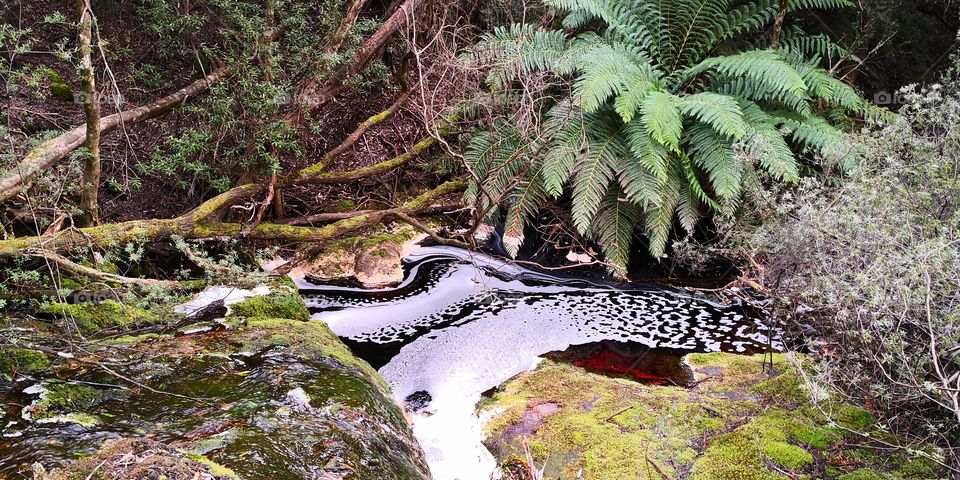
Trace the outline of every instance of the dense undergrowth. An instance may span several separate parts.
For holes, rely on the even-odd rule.
[[[954,69],[939,84],[904,89],[900,94],[906,102],[897,121],[883,126],[867,128],[845,139],[850,157],[859,167],[842,176],[823,175],[806,179],[799,187],[775,194],[763,219],[742,220],[730,228],[726,253],[745,252],[757,262],[750,267],[779,302],[774,311],[799,332],[806,328],[810,347],[819,352],[811,384],[837,386],[854,400],[879,410],[887,428],[943,447],[934,457],[956,469],[960,442],[960,418],[958,362],[960,347],[960,167],[958,143],[960,135],[960,86]],[[911,449],[909,442],[900,447]]]

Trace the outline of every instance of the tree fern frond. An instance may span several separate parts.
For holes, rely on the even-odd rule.
[[[524,240],[524,227],[529,219],[535,216],[546,201],[546,194],[542,180],[542,167],[533,169],[519,183],[508,200],[508,207],[506,213],[504,227],[504,238],[509,237],[517,241],[503,243],[510,257],[515,258],[518,250]]]
[[[556,106],[549,112],[545,130],[552,136],[552,141],[545,154],[541,173],[545,191],[554,197],[560,196],[571,174],[576,161],[585,153],[586,141],[585,123],[592,120],[593,114],[584,114],[577,108],[572,106],[570,101],[564,101]]]
[[[587,153],[575,166],[576,174],[573,185],[573,204],[572,215],[575,227],[582,233],[587,232],[593,217],[599,207],[600,201],[616,173],[614,169],[626,152],[621,135],[621,126],[617,117],[603,119],[595,123],[587,125],[588,140]]]
[[[679,103],[679,110],[685,115],[696,119],[710,126],[720,134],[736,139],[742,138],[746,132],[746,127],[740,107],[735,99],[729,96],[710,92],[703,92],[683,97]]]
[[[607,26],[610,31],[651,53],[654,58],[661,59],[667,37],[666,30],[662,23],[662,16],[654,3],[645,1],[636,1],[624,2],[617,0],[544,0],[544,4],[565,10],[569,12],[582,12],[602,20]]]
[[[728,200],[739,195],[742,181],[742,164],[734,155],[732,141],[722,137],[712,128],[702,123],[698,123],[690,128],[685,139],[685,144],[691,160],[706,172],[714,191],[721,200]]]
[[[793,119],[782,119],[782,125],[788,129],[791,138],[805,147],[821,151],[826,151],[837,147],[842,141],[842,134],[825,120],[819,117],[810,115],[801,121]]]
[[[620,276],[625,276],[632,242],[634,229],[640,217],[640,209],[632,203],[621,198],[622,193],[618,185],[614,184],[608,190],[602,199],[591,229],[593,239],[599,244],[607,262],[613,265],[614,272]]]
[[[819,58],[834,62],[844,58],[852,62],[861,62],[860,58],[854,55],[841,46],[832,41],[828,36],[821,34],[811,35],[802,30],[799,26],[795,25],[784,29],[781,39],[780,49],[797,52],[808,58]]]
[[[688,66],[700,59],[703,53],[713,49],[719,40],[718,32],[725,30],[727,14],[730,6],[730,0],[675,0],[667,3],[675,7],[671,9],[673,14],[670,18],[670,29],[676,46],[669,72]]]
[[[862,105],[861,112],[866,120],[875,123],[890,124],[896,121],[899,117],[899,115],[884,107],[865,101]]]
[[[794,154],[783,138],[783,134],[776,126],[777,120],[766,113],[756,104],[747,100],[741,100],[741,107],[750,126],[748,134],[743,141],[743,145],[749,157],[758,159],[761,166],[777,179],[782,181],[791,182],[797,181],[799,177],[799,167]]]
[[[681,105],[685,102],[672,94],[661,92],[652,92],[643,99],[640,106],[641,120],[649,136],[673,151],[677,151],[679,147],[679,142],[683,127],[683,122],[681,114]],[[653,171],[663,177],[664,168],[657,168]],[[646,152],[635,152],[642,157]]]
[[[700,202],[708,206],[714,210],[719,210],[719,204],[709,196],[703,188],[690,160],[686,155],[680,155],[681,162],[679,164],[682,170],[683,175],[686,180],[687,186]]]
[[[645,121],[640,119],[635,119],[623,127],[626,141],[633,155],[637,159],[639,164],[646,168],[652,174],[662,180],[667,178],[668,174],[669,151],[667,146],[651,137]]]
[[[745,78],[756,84],[760,84],[773,91],[782,91],[801,98],[805,97],[808,89],[799,73],[790,65],[782,60],[776,51],[769,50],[755,50],[726,56],[712,57],[688,69],[681,74],[681,78],[690,78],[708,70],[713,70],[729,78]]]
[[[579,99],[580,106],[587,112],[595,111],[605,104],[611,96],[616,96],[630,84],[635,85],[644,82],[652,84],[656,79],[648,63],[637,63],[643,61],[642,57],[635,57],[607,43],[600,43],[584,51],[577,63],[577,69],[580,73],[574,85],[574,96]]]
[[[676,209],[682,195],[682,189],[685,181],[682,177],[677,175],[677,168],[671,168],[671,178],[663,184],[659,194],[660,201],[644,209],[644,228],[648,241],[648,251],[655,258],[660,258],[664,256]]]
[[[694,191],[689,185],[684,185],[681,191],[676,209],[676,216],[682,228],[686,231],[688,235],[693,234],[695,227],[701,216],[700,207],[701,203]]]
[[[492,32],[483,35],[477,45],[465,57],[472,63],[483,65],[492,64],[486,83],[493,89],[501,89],[521,76],[536,71],[550,71],[568,49],[568,41],[563,31],[552,31],[539,29],[529,25],[517,24],[507,27],[498,27]]]
[[[755,0],[734,8],[727,16],[727,29],[718,36],[722,41],[752,31],[759,30],[773,22],[779,10],[780,0]],[[849,0],[788,0],[787,13],[800,10],[817,9],[826,10],[844,8],[854,6]]]
[[[832,76],[825,70],[818,68],[814,68],[809,71],[806,76],[806,83],[811,86],[811,93],[816,97],[841,106],[846,109],[853,112],[861,112],[863,105],[863,100],[859,93],[850,85]]]

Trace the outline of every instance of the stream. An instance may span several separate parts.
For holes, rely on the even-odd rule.
[[[778,335],[769,335],[768,326],[739,307],[719,305],[675,291],[572,278],[541,273],[488,256],[449,247],[422,247],[406,258],[406,281],[394,288],[374,290],[300,282],[299,286],[314,320],[325,321],[357,355],[371,363],[391,386],[396,400],[406,408],[433,475],[438,480],[488,479],[496,475],[496,462],[483,445],[483,420],[474,411],[483,394],[518,374],[535,368],[545,357],[569,362],[600,373],[660,384],[685,384],[690,380],[681,355],[692,352],[726,352],[749,353],[782,348]]]

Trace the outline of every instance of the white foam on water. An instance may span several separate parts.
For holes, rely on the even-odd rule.
[[[413,430],[436,480],[486,480],[499,476],[496,461],[483,445],[483,422],[475,410],[482,393],[539,364],[542,354],[580,344],[608,340],[637,342],[652,348],[660,347],[702,351],[732,350],[741,351],[768,343],[760,322],[746,320],[734,311],[719,310],[710,304],[668,294],[635,291],[625,292],[602,286],[577,286],[543,283],[534,285],[489,275],[489,268],[512,274],[527,270],[486,257],[462,253],[463,258],[473,262],[451,266],[431,289],[397,300],[359,305],[354,301],[344,303],[342,310],[314,313],[313,318],[325,321],[337,335],[356,341],[378,343],[407,342],[391,360],[379,370],[401,404],[412,393],[426,391],[432,397],[425,410],[411,414]],[[548,280],[548,275],[533,274],[539,280]],[[421,259],[429,252],[418,251]]]

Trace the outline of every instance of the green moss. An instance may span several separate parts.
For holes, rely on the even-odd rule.
[[[49,89],[52,96],[57,99],[66,102],[72,102],[74,99],[74,95],[72,90],[69,85],[65,82],[60,74],[56,71],[52,69],[47,69],[47,78],[49,82]]]
[[[352,211],[356,210],[356,204],[353,200],[347,199],[343,199],[330,204],[323,210],[328,213],[340,213]]]
[[[792,407],[802,406],[809,403],[808,397],[802,380],[796,373],[793,368],[784,364],[781,368],[785,369],[784,373],[758,383],[750,390],[754,393],[760,396],[768,403]]]
[[[784,478],[780,474],[767,468],[767,462],[773,462],[787,470],[801,471],[814,463],[813,455],[802,447],[792,444],[789,440],[796,440],[794,433],[798,431],[808,432],[805,418],[796,416],[796,413],[780,409],[772,409],[754,418],[746,424],[729,433],[720,436],[710,441],[702,456],[695,461],[692,478],[701,480],[720,479]],[[760,476],[744,476],[744,469]]]
[[[203,455],[181,450],[179,451],[186,455],[189,459],[206,466],[210,474],[216,477],[222,477],[231,479],[240,480],[240,477],[232,470],[209,459]]]
[[[0,349],[0,373],[21,373],[32,374],[39,373],[46,370],[50,367],[50,362],[44,353],[36,350],[17,348],[11,348],[7,349]]]
[[[831,413],[831,417],[844,427],[858,431],[865,431],[877,421],[876,416],[872,413],[864,409],[847,404],[839,404],[834,407]]]
[[[50,415],[38,419],[38,423],[69,423],[79,425],[85,428],[92,428],[102,423],[99,417],[87,413],[75,412],[59,415]]]
[[[64,412],[86,410],[104,401],[105,396],[102,391],[89,386],[62,383],[46,384],[45,391],[40,401],[35,404],[34,413],[42,413],[60,411]]]
[[[363,236],[347,237],[331,243],[327,251],[340,250],[361,250],[375,248],[387,244],[400,245],[413,238],[418,234],[417,230],[408,226],[403,226],[392,232],[383,231]]]
[[[161,317],[142,309],[128,306],[112,300],[108,300],[98,303],[80,303],[76,304],[58,303],[51,303],[41,308],[42,312],[64,317],[73,320],[83,334],[94,334],[106,329],[139,325],[150,325],[162,321]]]
[[[274,287],[269,295],[253,297],[231,306],[232,314],[236,316],[250,318],[280,318],[308,322],[310,315],[302,299],[294,289],[282,287]]]
[[[843,474],[838,477],[838,480],[881,480],[890,478],[890,476],[886,474],[870,469],[862,468],[849,473]]]
[[[355,367],[389,391],[389,387],[379,374],[366,362],[356,357],[323,322],[305,322],[283,318],[252,318],[247,321],[246,331],[252,333],[241,348],[246,351],[256,352],[275,347],[287,347],[292,354],[315,359],[332,358],[346,366]]]
[[[900,465],[894,472],[899,476],[906,479],[926,480],[942,478],[946,477],[943,467],[932,460],[924,457],[916,457]]]

